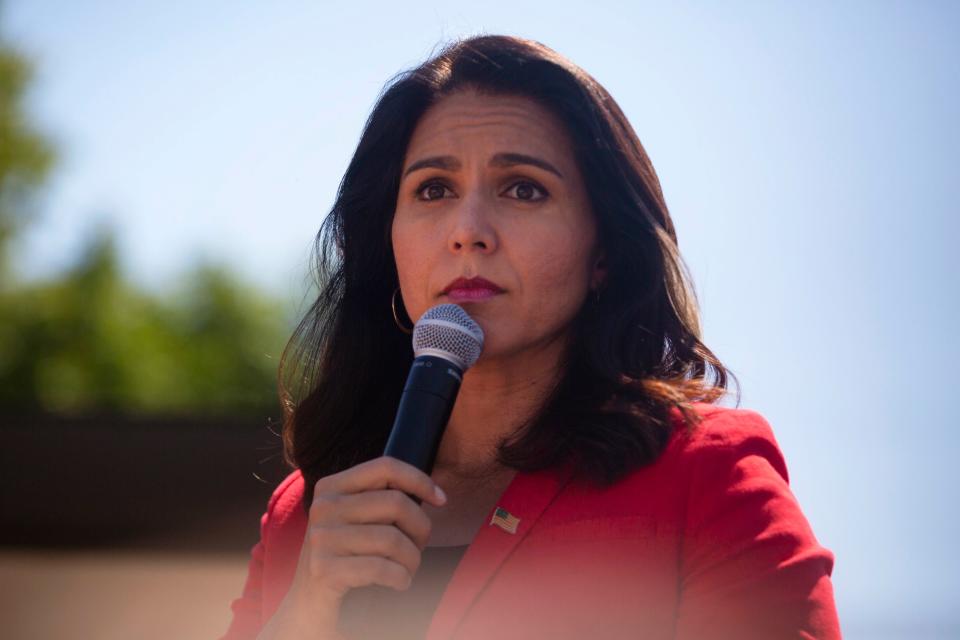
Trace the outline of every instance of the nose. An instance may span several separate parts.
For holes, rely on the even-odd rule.
[[[478,194],[473,194],[461,199],[459,207],[452,213],[454,220],[450,231],[448,243],[449,249],[455,253],[477,251],[488,254],[497,248],[497,235],[489,214],[492,205],[484,202]]]

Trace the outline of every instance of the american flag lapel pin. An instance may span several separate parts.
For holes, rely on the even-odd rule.
[[[511,534],[515,534],[520,521],[520,519],[513,515],[503,508],[499,506],[495,509],[489,525],[496,525],[505,531]]]

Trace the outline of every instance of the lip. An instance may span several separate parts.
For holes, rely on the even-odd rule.
[[[481,277],[475,277],[470,279],[458,278],[448,284],[441,293],[454,301],[463,301],[465,302],[489,299],[504,291],[500,286]]]

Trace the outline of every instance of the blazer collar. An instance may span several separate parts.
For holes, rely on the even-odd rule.
[[[518,471],[491,512],[487,514],[485,523],[475,535],[452,576],[437,607],[427,633],[426,640],[443,640],[451,638],[474,602],[511,552],[528,533],[545,510],[571,478],[573,467],[568,464],[561,467],[529,473]],[[520,520],[513,534],[490,522],[497,507],[502,508]]]

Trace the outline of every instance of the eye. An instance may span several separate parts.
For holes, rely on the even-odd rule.
[[[516,195],[518,200],[530,202],[535,202],[545,199],[549,194],[545,189],[537,184],[527,180],[515,182],[507,191],[516,190]],[[534,191],[539,191],[542,195],[539,197],[534,197]]]
[[[435,180],[422,183],[416,188],[415,196],[417,199],[429,202],[435,200],[442,199],[447,188],[442,182],[436,181]],[[428,197],[423,197],[424,192],[428,193]]]
[[[528,180],[521,180],[513,184],[506,192],[515,191],[515,199],[527,202],[536,202],[545,199],[549,194],[546,189],[538,184]],[[443,199],[448,188],[444,183],[436,180],[432,180],[421,183],[415,191],[415,197],[419,200],[427,202]],[[537,197],[537,192],[541,194]]]

